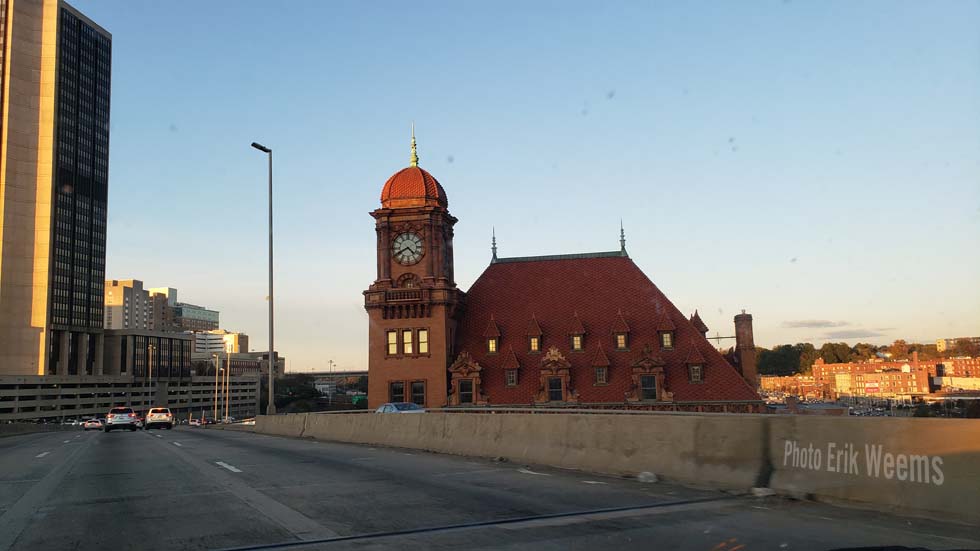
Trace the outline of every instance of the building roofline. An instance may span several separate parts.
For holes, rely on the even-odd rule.
[[[59,0],[59,6],[64,8],[71,12],[74,15],[82,20],[87,24],[106,36],[111,39],[113,35],[103,27],[78,10],[78,9],[63,0]]]
[[[585,259],[592,258],[601,258],[622,257],[629,258],[628,254],[623,250],[612,251],[585,253],[534,256],[514,257],[509,257],[497,258],[491,261],[491,264],[506,263],[543,261]]]

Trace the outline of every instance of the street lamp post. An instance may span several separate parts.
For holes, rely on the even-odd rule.
[[[268,180],[269,202],[269,236],[268,271],[269,293],[268,297],[269,349],[268,359],[269,363],[268,398],[267,415],[274,415],[276,411],[274,400],[274,377],[273,373],[276,366],[274,340],[274,311],[273,288],[273,197],[272,174],[272,150],[256,142],[252,142],[252,147],[268,155]]]
[[[229,417],[230,402],[231,398],[230,391],[230,384],[231,362],[231,354],[232,346],[229,344],[227,352],[226,373],[226,383],[225,387],[226,399],[225,418]]]
[[[147,360],[148,364],[148,383],[152,386],[152,365],[153,353],[155,349],[154,345],[150,344],[148,347],[148,356]],[[146,396],[147,392],[144,392],[144,406],[146,406],[146,402],[147,398]],[[150,405],[152,407],[152,401]]]
[[[221,369],[218,362],[218,356],[216,353],[212,355],[215,361],[214,363],[215,367],[215,380],[214,403],[214,407],[213,420],[217,423],[218,407],[218,391],[219,373]]]

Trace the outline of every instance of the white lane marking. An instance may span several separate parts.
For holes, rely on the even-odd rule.
[[[42,458],[49,454],[51,452],[45,451],[47,452],[43,452],[35,456],[37,458]]]
[[[62,442],[65,444],[70,443],[70,440],[66,440]]]
[[[411,456],[413,456],[417,454],[409,453],[402,453],[402,455]]]
[[[162,438],[162,435],[156,434],[157,435],[153,435],[158,438]]]
[[[586,484],[599,485],[606,485],[607,483],[605,482],[589,480],[583,480],[582,482]]]
[[[452,476],[465,475],[482,474],[486,473],[497,472],[502,469],[479,469],[477,470],[473,470],[453,472],[439,473],[432,476],[437,477],[441,477]]]
[[[81,437],[81,435],[76,435],[75,437],[76,439]]]
[[[352,458],[352,461],[364,461],[373,460],[376,458],[372,457],[360,457],[358,458]]]
[[[235,467],[224,462],[218,461],[217,460],[216,464],[232,472],[238,473],[242,472],[241,470]]]
[[[173,442],[174,445],[180,447],[182,447],[182,444],[179,442],[175,442],[177,441]]]
[[[546,476],[550,476],[550,474],[536,472],[529,469],[523,468],[521,468],[517,471],[523,474],[535,475]]]

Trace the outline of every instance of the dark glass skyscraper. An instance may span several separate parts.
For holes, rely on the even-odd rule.
[[[61,360],[60,352],[66,348],[61,339],[71,339],[67,346],[70,357],[66,373],[93,373],[97,344],[103,325],[104,284],[108,177],[109,114],[111,73],[111,38],[109,34],[63,2],[59,7],[58,28],[55,155],[54,239],[51,301],[52,359]],[[49,373],[57,370],[57,362],[48,362]]]

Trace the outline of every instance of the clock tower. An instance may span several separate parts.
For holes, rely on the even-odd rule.
[[[369,407],[375,408],[387,402],[414,402],[425,407],[440,407],[446,405],[448,392],[447,371],[453,352],[456,324],[465,295],[456,288],[453,271],[453,227],[457,220],[448,212],[448,202],[444,189],[431,174],[419,167],[413,130],[410,166],[395,173],[384,185],[381,195],[381,207],[371,213],[376,225],[377,278],[364,293],[365,307],[369,317]]]

